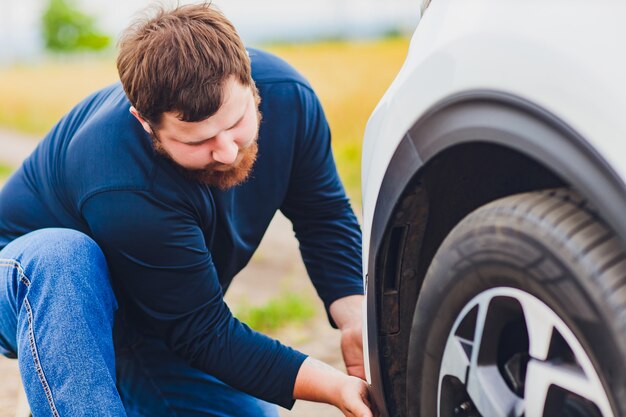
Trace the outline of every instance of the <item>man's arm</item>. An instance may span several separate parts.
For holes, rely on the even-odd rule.
[[[306,356],[252,330],[233,316],[224,301],[216,269],[205,243],[205,238],[192,212],[188,212],[185,203],[167,195],[157,195],[142,191],[113,190],[99,193],[89,198],[82,206],[82,211],[96,241],[105,253],[115,286],[123,302],[132,305],[134,319],[152,328],[168,345],[171,349],[193,366],[217,377],[235,388],[287,408],[293,404],[293,390],[296,377]]]
[[[319,101],[312,90],[299,86],[298,95],[299,101],[296,114],[301,118],[300,130],[297,134],[296,149],[288,193],[281,210],[292,221],[308,273],[319,295],[324,302],[331,320],[342,332],[342,351],[348,372],[361,378],[365,378],[362,354],[362,332],[361,305],[363,297],[361,250],[361,231],[338,175],[331,151],[329,128]]]
[[[302,365],[295,382],[294,391],[294,398],[331,404],[340,409],[346,417],[372,417],[372,413],[366,381],[354,377],[345,375],[331,366],[312,358],[307,358]]]
[[[163,195],[158,199],[151,194],[140,191],[113,190],[90,197],[84,204],[82,210],[96,240],[106,254],[116,289],[121,290],[124,301],[131,303],[174,351],[192,365],[219,378],[235,388],[290,409],[294,399],[326,402],[340,408],[346,416],[369,417],[366,383],[318,362],[253,330],[233,317],[223,300],[220,284],[202,233],[193,219],[176,207],[177,201],[168,201]]]

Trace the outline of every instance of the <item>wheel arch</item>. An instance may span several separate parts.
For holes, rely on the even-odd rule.
[[[508,195],[552,187],[569,186],[588,199],[621,239],[626,241],[626,219],[621,208],[626,207],[626,188],[622,180],[584,138],[559,118],[537,105],[510,94],[492,91],[473,91],[456,95],[440,102],[420,118],[406,134],[395,151],[382,182],[375,208],[371,233],[367,288],[370,370],[375,401],[392,417],[405,415],[406,361],[411,320],[414,308],[422,281],[432,258],[448,232],[464,217],[479,206]]]

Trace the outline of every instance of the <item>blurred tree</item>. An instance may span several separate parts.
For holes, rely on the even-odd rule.
[[[110,37],[97,30],[94,17],[90,16],[79,10],[72,0],[49,0],[48,5],[42,17],[44,39],[46,48],[55,52],[71,52],[81,50],[99,50],[105,48],[110,42]]]

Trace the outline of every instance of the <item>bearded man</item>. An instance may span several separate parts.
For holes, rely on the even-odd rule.
[[[122,36],[117,64],[121,81],[90,95],[62,118],[3,188],[0,198],[0,353],[17,358],[27,395],[35,416],[277,416],[276,404],[289,408],[297,398],[333,403],[349,416],[371,416],[363,374],[360,307],[362,299],[359,228],[340,181],[331,154],[329,129],[318,99],[305,79],[284,62],[265,52],[245,49],[232,24],[210,5],[181,6],[135,23]],[[256,332],[232,316],[222,297],[233,277],[249,262],[276,210],[281,210],[292,222],[308,272],[327,309],[331,323],[340,328],[348,376]]]

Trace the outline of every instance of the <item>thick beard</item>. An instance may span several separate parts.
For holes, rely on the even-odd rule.
[[[214,169],[210,166],[203,169],[193,170],[185,169],[187,176],[192,179],[201,183],[216,187],[222,190],[226,190],[233,187],[241,184],[247,180],[251,172],[257,157],[258,149],[258,145],[255,139],[248,147],[239,151],[242,155],[241,160],[235,165],[231,166],[227,169],[221,170]],[[222,164],[217,164],[221,167],[227,167]]]
[[[210,186],[214,186],[222,190],[226,190],[233,187],[241,184],[247,180],[251,172],[257,157],[258,149],[257,138],[258,140],[258,130],[257,135],[248,147],[239,150],[242,155],[242,159],[235,165],[228,165],[217,163],[212,164],[202,169],[189,169],[182,166],[173,159],[162,146],[157,136],[153,133],[150,134],[152,139],[153,147],[157,154],[161,155],[167,159],[184,175],[190,179]],[[259,107],[261,99],[256,86],[252,86],[257,112],[258,127],[262,120],[262,114]],[[213,168],[220,166],[219,171]],[[156,132],[156,130],[151,126],[153,132]]]
[[[230,166],[222,164],[213,164],[202,169],[189,169],[182,166],[175,161],[162,146],[159,140],[151,134],[155,151],[160,155],[166,158],[174,164],[180,172],[188,178],[194,181],[224,190],[228,189],[241,184],[247,180],[251,172],[257,157],[258,149],[258,145],[256,139],[247,147],[239,151],[242,156],[240,161],[235,165]],[[220,166],[219,170],[213,168]]]

